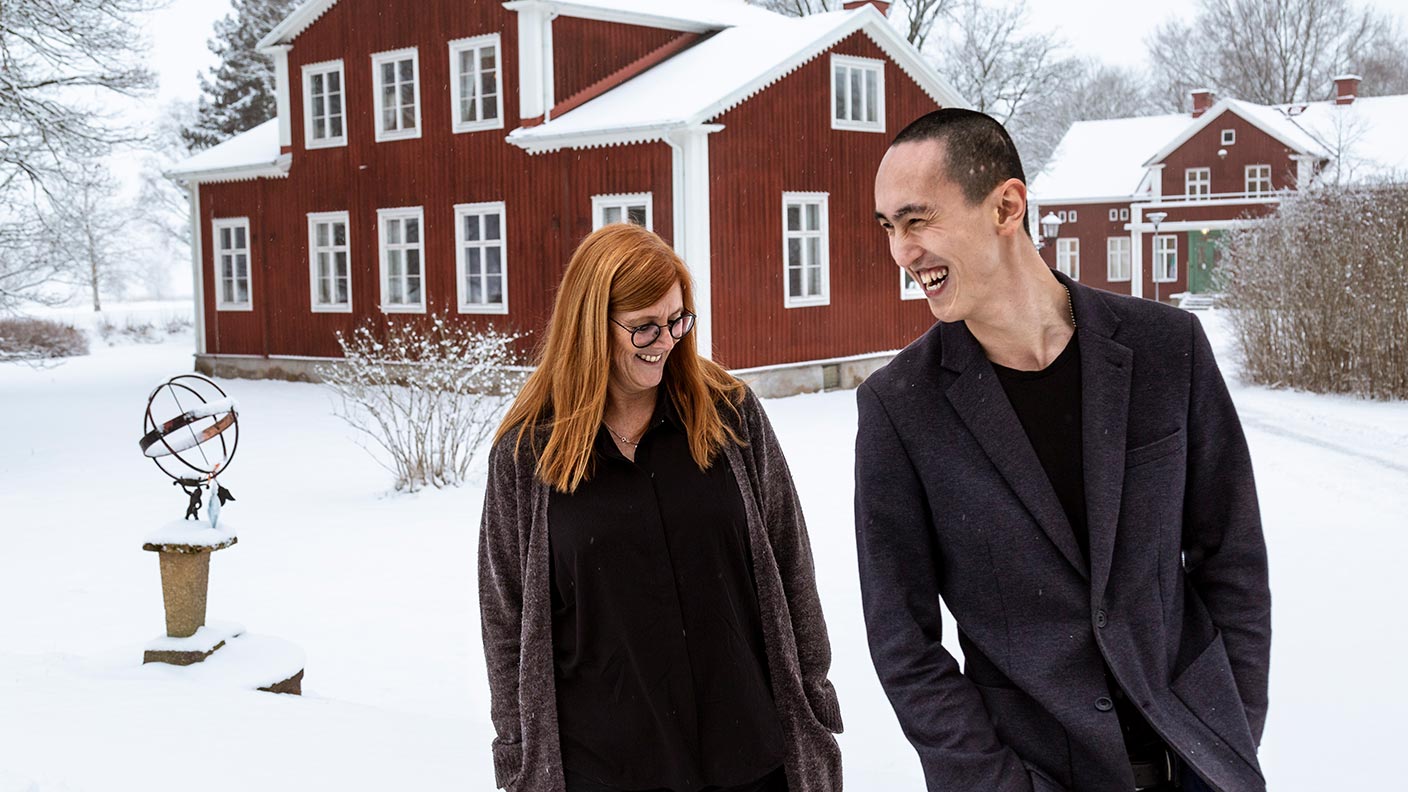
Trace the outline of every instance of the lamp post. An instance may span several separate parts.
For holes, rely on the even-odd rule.
[[[1167,217],[1167,212],[1152,212],[1147,215],[1148,220],[1152,223],[1154,233],[1153,244],[1155,255],[1154,268],[1155,268],[1153,280],[1155,289],[1155,297],[1156,301],[1160,301],[1160,280],[1157,276],[1157,269],[1159,265],[1159,260],[1158,256],[1159,252],[1157,244],[1159,226]]]
[[[1049,212],[1039,220],[1042,241],[1038,244],[1038,250],[1044,247],[1048,239],[1053,240],[1057,238],[1062,221],[1054,212]]]

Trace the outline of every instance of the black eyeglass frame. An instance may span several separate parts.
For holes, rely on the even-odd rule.
[[[640,349],[646,348],[658,340],[662,331],[668,329],[671,337],[678,341],[693,331],[697,318],[697,314],[686,312],[674,319],[663,325],[656,323],[646,323],[633,327],[627,325],[610,317],[610,321],[631,333],[631,341],[634,347]],[[640,333],[647,332],[653,328],[654,333],[642,344],[637,338]],[[676,330],[686,319],[690,320],[688,328],[676,334]]]

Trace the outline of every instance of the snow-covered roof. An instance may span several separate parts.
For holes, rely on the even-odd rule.
[[[503,5],[510,10],[540,8],[556,15],[695,32],[715,30],[777,16],[772,12],[748,4],[742,0],[513,0]],[[257,43],[261,50],[288,44],[336,4],[337,0],[307,0],[284,19]]]
[[[1146,166],[1161,162],[1199,132],[1211,125],[1225,113],[1232,113],[1249,122],[1301,155],[1326,157],[1330,154],[1317,140],[1275,107],[1257,104],[1229,98],[1221,100],[1201,116],[1189,123],[1185,116],[1186,127],[1145,161]]]
[[[1151,150],[1179,134],[1192,120],[1185,113],[1154,116],[1077,122],[1071,126],[1054,151],[1044,170],[1033,179],[1031,188],[1034,198],[1046,201],[1061,199],[1081,200],[1128,197],[1135,193],[1146,173],[1145,163]]]
[[[944,106],[967,106],[962,97],[935,72],[871,5],[856,9],[795,18],[772,14],[719,31],[705,40],[561,116],[537,126],[515,129],[507,140],[534,153],[564,148],[633,143],[662,139],[671,131],[708,122],[783,78],[850,35],[862,30],[938,103]]]
[[[1299,127],[1313,135],[1341,162],[1343,177],[1350,182],[1387,178],[1402,180],[1408,178],[1408,146],[1403,143],[1404,130],[1408,128],[1408,94],[1376,97],[1358,98],[1351,104],[1339,105],[1332,101],[1317,102],[1306,105],[1288,105],[1277,108]]]
[[[277,118],[265,122],[228,140],[190,157],[167,171],[168,175],[194,182],[212,182],[235,181],[264,177],[278,177],[287,175],[290,157],[281,154],[279,139],[279,127]]]

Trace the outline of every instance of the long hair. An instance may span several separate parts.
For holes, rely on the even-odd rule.
[[[593,473],[593,445],[605,413],[611,355],[610,315],[647,308],[662,299],[677,282],[681,286],[684,310],[694,312],[691,277],[683,261],[659,236],[641,227],[624,223],[605,226],[586,237],[575,251],[563,277],[536,365],[495,434],[495,444],[516,429],[515,450],[520,452],[526,435],[538,453],[537,472],[540,479],[560,492],[572,492]],[[716,363],[698,357],[693,332],[677,342],[667,358],[661,382],[686,428],[691,456],[701,470],[708,468],[725,442],[740,440],[719,412],[723,403],[736,414],[744,385]],[[548,439],[538,447],[544,429]]]

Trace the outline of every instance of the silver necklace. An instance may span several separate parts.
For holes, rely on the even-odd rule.
[[[1077,326],[1076,320],[1074,315],[1073,304],[1070,292],[1068,286],[1062,284],[1067,296],[1068,310],[1072,327],[1074,330]]]
[[[628,437],[618,432],[603,421],[603,424],[608,430],[612,434],[622,442],[633,447],[638,447],[639,442],[630,440]]]

